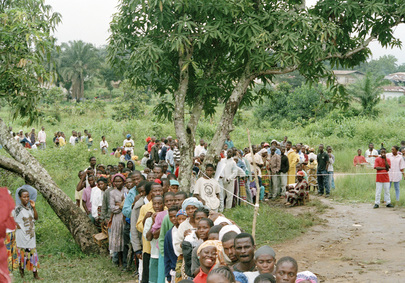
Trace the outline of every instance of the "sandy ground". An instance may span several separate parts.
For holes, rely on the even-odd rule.
[[[300,271],[309,270],[317,274],[321,282],[405,282],[405,213],[404,209],[387,208],[382,204],[379,209],[372,209],[373,204],[344,204],[336,202],[331,199],[319,198],[322,202],[330,207],[319,217],[326,222],[311,228],[308,232],[297,238],[274,247],[277,253],[277,259],[287,255],[294,257],[298,262]],[[290,208],[292,213],[299,213],[311,208],[302,206]]]

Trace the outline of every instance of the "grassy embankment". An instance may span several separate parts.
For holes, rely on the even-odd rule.
[[[378,118],[326,119],[304,126],[298,124],[283,128],[278,128],[279,123],[272,121],[257,121],[249,110],[241,111],[236,120],[236,128],[232,135],[235,145],[241,148],[247,145],[246,128],[250,128],[254,144],[265,140],[280,139],[285,135],[289,136],[293,142],[301,142],[314,146],[320,143],[334,146],[336,159],[335,171],[363,173],[352,168],[352,160],[357,148],[366,149],[369,141],[377,143],[384,141],[387,145],[399,144],[405,135],[405,130],[400,127],[405,121],[405,111],[396,101],[389,101],[378,106],[382,112]],[[88,152],[84,145],[57,149],[52,147],[52,132],[64,131],[69,139],[71,130],[80,130],[89,129],[95,140],[94,148],[97,148],[101,135],[106,135],[111,148],[121,145],[126,133],[131,132],[135,138],[137,155],[142,158],[144,138],[149,135],[167,136],[175,134],[172,124],[152,121],[152,114],[139,121],[125,121],[118,123],[111,119],[111,105],[107,105],[104,109],[88,110],[82,115],[74,114],[74,106],[66,105],[58,109],[61,120],[55,124],[43,123],[48,134],[48,150],[33,152],[61,188],[65,192],[73,199],[75,186],[78,180],[77,173],[88,165],[88,157],[96,155],[100,163],[115,164],[117,160],[109,156],[103,156],[97,151]],[[97,282],[125,281],[131,279],[129,274],[122,273],[110,264],[109,259],[96,256],[87,256],[81,253],[68,231],[53,212],[41,195],[38,199],[39,220],[37,224],[37,243],[41,265],[40,275],[48,282],[62,281],[87,281],[91,279]],[[316,222],[312,215],[304,214],[296,218],[281,209],[262,206],[258,222],[258,244],[274,244],[299,235]],[[374,197],[374,175],[357,175],[336,178],[337,189],[332,193],[334,198],[342,200],[372,202]],[[253,209],[249,206],[231,210],[228,215],[245,229],[250,232]],[[211,122],[208,118],[202,121],[196,135],[210,140],[213,135],[218,117],[214,117]],[[1,185],[5,185],[14,190],[24,182],[20,179],[2,172]],[[10,121],[7,108],[2,108],[0,115],[6,122],[13,126],[14,131],[21,129],[28,132],[28,127],[22,127],[23,120]],[[405,201],[403,195],[398,205],[405,206]],[[374,172],[364,168],[365,173]],[[37,130],[43,124],[35,125]],[[27,280],[32,279],[31,275],[27,275]],[[20,278],[15,272],[16,279]],[[0,154],[5,154],[3,149]]]

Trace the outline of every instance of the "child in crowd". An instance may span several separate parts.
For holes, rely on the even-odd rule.
[[[21,204],[17,206],[13,213],[14,218],[17,225],[16,234],[17,254],[19,265],[20,274],[23,279],[25,270],[32,271],[35,279],[41,279],[38,275],[39,264],[38,260],[38,256],[36,248],[35,221],[38,220],[38,215],[35,202],[30,199],[28,190],[22,189],[18,192]]]

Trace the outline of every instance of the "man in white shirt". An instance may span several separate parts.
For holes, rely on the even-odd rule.
[[[38,140],[40,144],[40,149],[44,150],[46,147],[46,134],[44,130],[46,129],[42,126],[41,131],[39,131],[38,136]]]
[[[368,167],[373,168],[374,168],[374,164],[375,160],[378,156],[378,151],[374,149],[374,147],[373,143],[371,143],[369,144],[369,148],[365,153],[365,158],[368,163],[369,163]]]
[[[196,147],[194,151],[194,157],[199,157],[201,153],[203,153],[205,150],[205,146],[204,148],[205,143],[203,139],[201,139],[200,142],[201,143],[197,146]]]
[[[230,150],[227,153],[227,158],[224,162],[224,166],[222,174],[223,178],[224,192],[224,196],[226,196],[226,201],[224,205],[226,209],[228,209],[232,208],[232,205],[234,189],[235,179],[237,175],[238,171],[236,163],[233,159],[233,152],[234,151]]]
[[[76,143],[77,137],[77,133],[76,131],[72,131],[72,135],[69,140],[69,143],[74,146]]]
[[[193,196],[198,199],[211,210],[218,212],[220,204],[219,194],[220,192],[220,186],[217,180],[212,178],[215,172],[213,164],[207,164],[205,173],[197,180],[194,186]]]

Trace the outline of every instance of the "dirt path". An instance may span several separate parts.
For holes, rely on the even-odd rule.
[[[372,204],[341,204],[330,199],[318,198],[331,208],[319,217],[325,220],[325,224],[315,226],[302,236],[274,247],[277,252],[277,258],[288,255],[297,259],[300,271],[309,270],[318,275],[322,282],[405,282],[405,211],[401,209],[391,209],[381,205],[379,209],[372,209]],[[308,209],[303,207],[294,207],[292,212]]]

